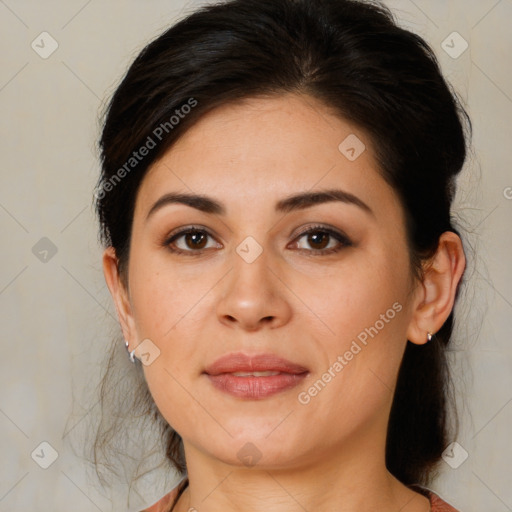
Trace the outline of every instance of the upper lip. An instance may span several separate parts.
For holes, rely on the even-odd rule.
[[[285,359],[272,354],[263,354],[247,355],[239,352],[224,355],[218,359],[213,363],[205,368],[205,373],[212,375],[218,375],[224,373],[244,372],[267,371],[278,371],[283,373],[300,374],[308,371],[308,369]]]

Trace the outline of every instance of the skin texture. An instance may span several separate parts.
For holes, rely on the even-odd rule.
[[[397,481],[385,468],[385,436],[398,369],[407,341],[419,344],[427,343],[427,332],[437,333],[450,313],[465,262],[461,241],[454,233],[445,233],[421,283],[413,280],[406,241],[404,213],[396,194],[380,175],[367,134],[333,114],[319,102],[308,96],[288,94],[269,98],[256,98],[216,108],[202,118],[147,172],[136,199],[128,273],[128,290],[122,286],[113,249],[106,248],[103,259],[105,277],[116,306],[123,332],[132,350],[146,338],[161,352],[151,364],[143,367],[146,381],[160,412],[183,439],[190,483],[174,510],[214,511],[378,511],[428,512],[428,500]],[[223,354],[240,351],[247,354],[272,353],[308,368],[310,372],[302,385],[262,400],[237,399],[214,388],[202,371]],[[360,333],[374,325],[396,302],[402,307],[366,344],[307,405],[298,400],[299,393],[310,388],[347,351]],[[274,203],[294,193],[343,188],[371,207],[371,214],[356,205],[332,201],[288,213],[276,212]],[[208,214],[183,204],[169,204],[145,219],[153,204],[168,191],[210,195],[225,206],[226,215]],[[204,250],[197,256],[194,241],[182,236],[173,245],[190,253],[175,255],[165,243],[170,234],[194,224],[211,234],[198,245]],[[345,234],[353,245],[341,245],[332,237],[318,241],[300,233],[317,224]],[[349,134],[355,134],[367,148],[352,162],[337,147]],[[251,264],[235,250],[250,235],[263,251]],[[249,442],[257,464],[249,466],[236,454]],[[341,247],[339,252],[325,255],[314,254],[324,248]]]

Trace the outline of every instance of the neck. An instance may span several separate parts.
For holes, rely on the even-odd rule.
[[[185,448],[189,484],[172,512],[196,511],[209,512],[221,510],[228,512],[247,510],[258,512],[302,512],[307,511],[368,512],[378,510],[382,512],[428,512],[430,508],[427,498],[406,487],[388,472],[385,466],[385,454],[383,448],[368,443],[364,446],[355,442],[334,452],[332,446],[327,446],[285,467],[279,464],[249,467],[228,464],[186,443]]]

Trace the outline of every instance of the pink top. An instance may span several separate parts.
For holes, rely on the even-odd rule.
[[[185,479],[170,492],[153,505],[141,512],[171,512],[179,493],[181,485],[185,485],[187,480]],[[423,493],[429,498],[431,506],[431,512],[458,512],[457,510],[447,503],[431,490],[426,489],[422,489]]]

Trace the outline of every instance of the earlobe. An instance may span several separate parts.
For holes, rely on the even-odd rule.
[[[103,269],[105,279],[115,305],[118,317],[123,333],[125,340],[136,340],[135,326],[128,293],[123,284],[118,268],[118,260],[114,248],[111,246],[105,249],[103,256]]]
[[[443,233],[439,239],[437,250],[435,254],[425,267],[423,281],[417,285],[421,288],[418,292],[412,318],[407,333],[407,339],[416,344],[426,344],[429,340],[428,333],[434,334],[439,331],[452,311],[454,305],[457,289],[465,268],[466,262],[462,242],[456,233],[448,231]]]

